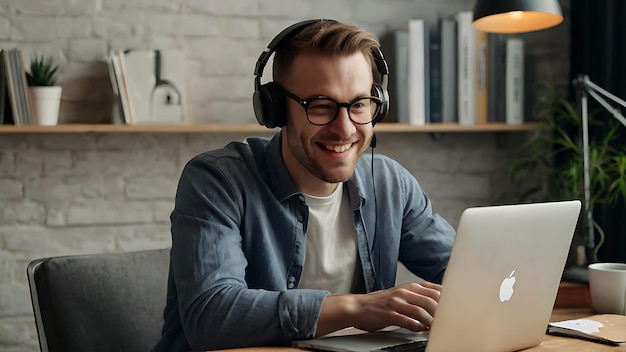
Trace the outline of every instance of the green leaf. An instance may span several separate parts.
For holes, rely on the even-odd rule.
[[[54,60],[51,56],[46,56],[42,55],[40,56],[32,56],[30,64],[30,72],[27,73],[27,81],[30,86],[53,86],[57,84],[57,79],[56,75],[58,68]]]

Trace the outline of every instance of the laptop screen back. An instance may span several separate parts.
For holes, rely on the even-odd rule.
[[[469,350],[484,351],[512,351],[536,345],[543,340],[547,324],[549,320],[581,207],[580,201],[555,202],[471,208],[464,211],[460,220],[450,260],[444,277],[441,297],[430,334],[427,351]]]

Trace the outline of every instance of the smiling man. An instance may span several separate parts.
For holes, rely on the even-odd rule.
[[[202,153],[188,162],[182,173],[171,218],[172,244],[168,296],[161,339],[154,351],[183,351],[266,345],[281,345],[326,334],[350,326],[373,331],[393,324],[417,331],[429,328],[438,303],[440,286],[453,243],[454,231],[445,220],[433,212],[429,199],[411,174],[396,162],[382,155],[362,156],[370,147],[376,123],[386,116],[388,100],[384,83],[375,81],[374,76],[386,77],[386,65],[375,36],[355,26],[327,20],[312,20],[295,24],[279,34],[262,54],[256,69],[254,108],[258,121],[268,127],[282,127],[272,139],[250,138],[243,143],[233,142],[221,149]],[[394,286],[398,261],[426,282]],[[263,68],[274,51],[274,81],[260,85]]]

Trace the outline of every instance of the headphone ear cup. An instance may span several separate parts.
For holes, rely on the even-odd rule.
[[[372,122],[374,124],[383,120],[386,116],[389,110],[389,96],[388,91],[379,84],[375,82],[372,86],[372,90],[371,92],[372,96],[376,97],[381,99],[381,104],[379,108],[377,113]]]
[[[271,98],[271,104],[270,106],[273,124],[273,127],[282,127],[286,125],[286,118],[287,114],[286,101],[285,96],[283,92],[277,84],[273,82],[269,82],[265,85],[267,89],[267,93]]]
[[[260,125],[264,126],[266,125],[267,115],[265,107],[268,104],[264,102],[264,96],[262,92],[263,88],[264,87],[260,86],[256,88],[253,94],[253,109],[255,116],[257,120]]]
[[[259,123],[260,124],[268,128],[283,127],[286,123],[286,114],[285,99],[283,94],[274,82],[269,82],[262,85],[253,93],[253,106],[256,118]]]

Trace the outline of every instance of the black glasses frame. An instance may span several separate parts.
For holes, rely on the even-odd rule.
[[[292,93],[283,87],[279,86],[285,95],[295,101],[304,108],[306,117],[308,122],[314,125],[319,126],[327,125],[335,121],[339,113],[339,109],[342,107],[346,108],[350,121],[355,124],[364,125],[371,123],[378,114],[382,104],[382,99],[374,96],[361,96],[354,99],[350,102],[343,102],[345,103],[337,102],[336,100],[326,96],[318,96],[306,99],[303,99]],[[308,113],[308,108],[311,102],[320,99],[329,100],[335,103],[337,107],[334,117],[325,123],[317,123],[310,121]],[[369,99],[376,103],[376,108],[372,115],[371,120],[367,122],[358,122],[351,118],[350,111],[350,107],[356,102],[363,99]]]

